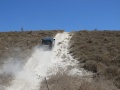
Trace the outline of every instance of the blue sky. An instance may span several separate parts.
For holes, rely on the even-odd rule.
[[[79,30],[85,29],[90,30],[98,29],[99,30],[120,30],[120,0],[0,0],[0,31],[20,31],[22,26],[24,30],[49,30],[56,29],[54,30],[62,29],[67,30],[65,31]]]

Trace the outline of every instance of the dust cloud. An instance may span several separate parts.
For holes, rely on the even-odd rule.
[[[68,72],[68,74],[73,75],[79,74],[80,75],[85,75],[85,72],[83,70],[79,70],[77,67],[78,63],[77,60],[73,59],[71,55],[70,55],[68,50],[69,42],[70,38],[71,40],[71,35],[69,33],[65,32],[63,33],[58,33],[55,37],[55,44],[52,50],[45,50],[47,49],[42,47],[36,46],[33,50],[33,52],[29,58],[27,59],[25,64],[24,64],[18,60],[13,62],[9,61],[10,62],[5,63],[2,69],[1,73],[5,72],[8,73],[12,73],[14,79],[12,79],[12,81],[9,86],[4,87],[5,89],[6,90],[40,90],[40,84],[45,77],[48,77],[49,79],[49,76],[54,74],[58,72],[60,68],[66,72]]]
[[[37,86],[39,89],[38,85],[39,87],[39,83],[42,79],[41,77],[47,76],[46,75],[47,69],[51,59],[50,60],[52,52],[51,50],[45,50],[42,48],[37,46],[37,47],[34,48],[32,56],[27,60],[26,64],[22,65],[22,62],[19,62],[19,60],[14,60],[16,61],[11,60],[7,61],[8,62],[3,65],[3,70],[1,70],[7,73],[11,73],[14,77],[14,79],[11,83],[11,86],[9,86],[5,89],[8,90],[30,90],[35,88],[35,90]]]

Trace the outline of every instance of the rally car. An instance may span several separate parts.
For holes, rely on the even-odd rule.
[[[55,39],[51,37],[46,37],[42,38],[42,43],[41,41],[42,47],[52,49],[55,43]]]

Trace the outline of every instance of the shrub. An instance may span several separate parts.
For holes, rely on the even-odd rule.
[[[86,61],[83,67],[86,69],[95,73],[97,72],[97,62],[96,62],[92,60],[88,60],[90,61]]]
[[[65,73],[58,73],[55,75],[53,75],[47,80],[48,84],[49,90],[116,90],[116,87],[114,87],[113,83],[108,82],[110,81],[105,81],[101,80],[97,81],[91,80],[91,81],[86,78],[84,78],[76,76],[77,77],[73,76],[70,76]],[[41,84],[40,90],[47,90],[46,82],[44,79]]]

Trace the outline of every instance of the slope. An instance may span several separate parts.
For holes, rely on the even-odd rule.
[[[23,69],[19,72],[15,74],[15,79],[12,81],[11,86],[5,87],[5,90],[39,90],[41,81],[46,77],[50,77],[48,76],[58,73],[61,68],[66,72],[71,75],[87,75],[91,74],[86,72],[82,69],[79,69],[77,68],[78,62],[72,58],[70,54],[69,53],[68,49],[69,45],[68,46],[70,38],[71,40],[71,35],[69,33],[65,32],[63,33],[58,33],[55,37],[56,40],[55,45],[52,51],[45,51],[39,47],[35,47],[34,52],[23,67]]]

